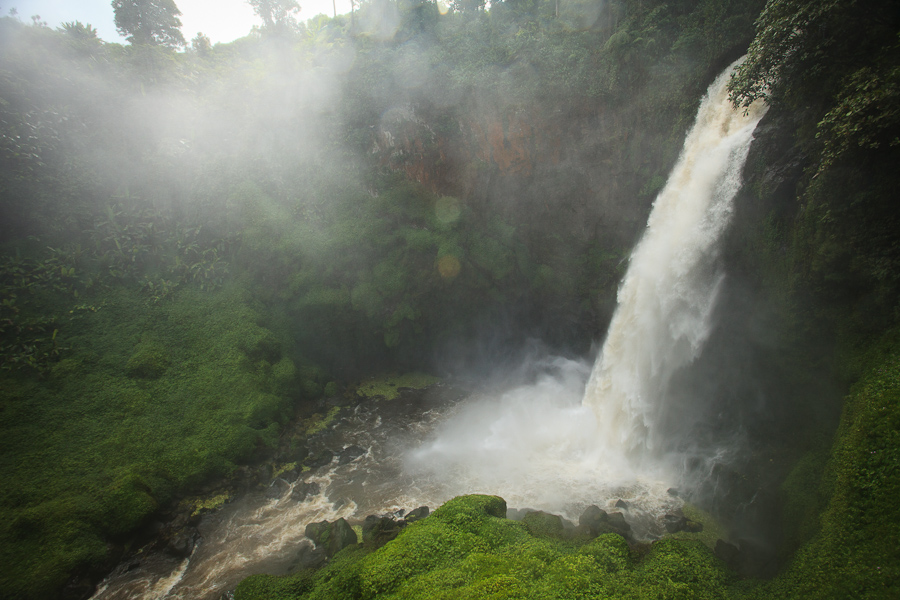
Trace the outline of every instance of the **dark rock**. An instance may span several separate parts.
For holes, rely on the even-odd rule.
[[[632,539],[631,527],[625,519],[623,514],[617,512],[615,513],[609,513],[608,518],[607,525],[612,533],[617,533],[628,539]]]
[[[256,477],[257,481],[263,484],[270,481],[272,478],[274,473],[273,466],[269,463],[264,463],[256,468]]]
[[[714,554],[733,570],[738,570],[738,568],[740,557],[740,551],[738,547],[721,539],[717,539]]]
[[[321,490],[319,483],[315,482],[297,482],[294,487],[291,493],[291,498],[297,502],[301,502],[307,499],[308,497],[318,495]]]
[[[286,453],[285,458],[287,462],[296,462],[301,463],[308,457],[310,453],[308,448],[304,445],[299,445],[292,448]]]
[[[256,473],[248,466],[245,465],[237,468],[234,472],[234,476],[236,487],[241,490],[245,491],[255,486],[257,482]]]
[[[683,527],[687,519],[685,517],[672,514],[666,514],[664,517],[664,521],[665,527],[668,533],[675,533],[683,530]]]
[[[278,478],[269,485],[266,491],[266,497],[270,499],[279,499],[283,497],[290,488],[290,484],[286,481],[284,479]]]
[[[738,573],[744,577],[763,578],[770,578],[778,571],[778,564],[774,548],[762,543],[753,540],[745,539],[739,539],[738,544],[740,551],[738,566]]]
[[[564,527],[563,520],[559,515],[555,515],[541,511],[537,511],[526,514],[522,521],[529,533],[537,537],[548,537],[561,538],[564,534]]]
[[[329,397],[325,400],[324,404],[329,407],[344,407],[353,404],[353,399],[340,394]]]
[[[341,550],[347,547],[358,544],[359,540],[357,534],[344,518],[341,518],[332,524],[332,532],[326,551],[329,557],[332,556]]]
[[[355,445],[351,445],[340,452],[338,464],[343,465],[348,463],[365,454],[367,450]]]
[[[325,448],[323,448],[307,459],[303,464],[313,469],[318,468],[330,464],[334,456],[333,452]]]
[[[621,499],[618,499],[614,507],[625,510],[629,510],[630,506],[627,502]]]
[[[585,509],[579,519],[579,525],[587,530],[592,537],[596,537],[609,519],[607,513],[595,505],[591,505]]]
[[[357,544],[359,541],[356,533],[343,517],[332,523],[325,521],[308,524],[305,529],[305,535],[315,544],[316,548],[322,548],[329,558],[341,550],[351,545]]]
[[[380,547],[397,536],[406,524],[406,521],[401,520],[397,520],[389,516],[368,515],[365,520],[362,527],[362,535],[363,543],[369,545],[376,547]]]
[[[668,487],[667,492],[670,496],[677,497],[679,496],[679,493],[677,489],[673,488],[669,488]]]
[[[200,536],[198,531],[192,527],[188,527],[179,531],[169,539],[165,547],[166,552],[174,556],[181,558],[185,558],[191,555]]]
[[[299,570],[308,569],[317,569],[323,566],[326,562],[328,557],[325,549],[304,544],[298,554],[295,565],[295,569]]]
[[[406,516],[406,522],[411,523],[420,520],[429,516],[430,510],[428,506],[423,506],[410,511]]]
[[[305,528],[304,535],[311,540],[316,547],[322,547],[327,546],[330,523],[327,521],[309,523]]]
[[[579,519],[579,533],[585,533],[590,537],[595,537],[607,533],[616,533],[628,540],[633,539],[630,525],[626,521],[623,514],[618,512],[614,513],[607,513],[595,505],[592,505],[586,508]]]
[[[512,508],[514,509],[508,509],[507,514],[507,518],[513,520],[518,521],[522,521],[526,515],[532,512],[536,512],[535,509],[526,508],[524,509]]]
[[[60,592],[59,597],[63,600],[78,600],[82,598],[88,598],[92,596],[95,591],[95,586],[90,577],[86,576],[72,578]]]
[[[685,527],[684,531],[691,533],[699,533],[703,531],[704,527],[702,523],[688,519],[686,520]]]
[[[691,533],[698,533],[703,531],[703,527],[702,523],[691,520],[683,516],[671,514],[666,514],[664,517],[664,521],[667,532],[671,534],[683,531]]]

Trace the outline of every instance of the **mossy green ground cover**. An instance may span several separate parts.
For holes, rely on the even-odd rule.
[[[809,466],[819,462],[814,453],[801,461],[785,486],[787,504],[805,504],[814,522],[786,522],[787,533],[800,527],[809,539],[794,556],[786,573],[755,590],[753,598],[825,598],[886,599],[900,597],[900,344],[895,333],[890,334],[855,361],[855,369],[862,373],[846,399],[840,425],[824,473],[819,469],[818,485],[814,484],[816,471]],[[827,500],[824,510],[817,516],[815,504],[806,500],[810,493]],[[794,498],[799,487],[791,484],[795,478],[807,482],[799,499]]]
[[[725,598],[730,576],[706,546],[696,541],[665,540],[654,545],[644,557],[635,555],[621,536],[609,533],[592,540],[563,540],[550,536],[533,536],[523,523],[505,519],[506,503],[496,496],[463,496],[448,502],[429,517],[407,527],[396,540],[373,552],[360,547],[343,551],[328,567],[315,573],[305,572],[282,578],[261,575],[248,578],[236,589],[235,600],[314,598],[472,599],[497,598],[683,598],[702,599]]]
[[[799,548],[780,575],[769,581],[739,580],[709,549],[726,532],[708,515],[688,504],[684,514],[705,524],[703,533],[680,533],[653,544],[646,553],[631,551],[622,537],[609,533],[593,540],[559,539],[505,518],[505,502],[493,496],[464,496],[447,503],[430,517],[409,526],[396,540],[373,552],[363,547],[346,550],[324,569],[281,578],[259,575],[247,579],[237,588],[236,600],[276,599],[467,598],[573,598],[672,599],[865,598],[878,599],[897,598],[900,585],[900,349],[895,337],[889,336],[855,361],[861,376],[850,392],[831,451],[823,461],[818,450],[800,461],[783,485],[786,544]],[[797,520],[797,506],[805,506],[812,518]]]
[[[66,355],[43,380],[23,371],[3,375],[0,387],[0,470],[4,484],[0,490],[0,589],[4,598],[48,598],[79,568],[104,562],[107,540],[131,531],[163,503],[191,485],[228,472],[235,462],[249,456],[259,444],[273,444],[287,407],[285,392],[291,381],[271,375],[284,368],[277,338],[258,324],[259,315],[247,305],[239,289],[226,289],[213,293],[182,289],[173,301],[155,306],[137,291],[122,287],[90,299],[98,311],[86,311],[60,328],[59,337]]]
[[[414,389],[421,389],[437,383],[440,379],[430,375],[415,372],[398,375],[387,375],[367,380],[360,384],[356,390],[357,394],[366,398],[392,400],[398,397],[401,389],[405,388]]]

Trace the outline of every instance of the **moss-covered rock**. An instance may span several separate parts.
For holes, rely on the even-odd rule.
[[[161,376],[169,366],[169,359],[168,354],[163,346],[155,342],[141,342],[137,347],[127,362],[125,368],[128,375],[135,378],[155,379]]]
[[[305,529],[305,534],[317,547],[325,550],[327,556],[333,556],[343,549],[359,543],[357,533],[349,523],[342,517],[333,522],[324,521],[308,524]]]
[[[356,393],[365,398],[390,400],[397,399],[402,388],[417,389],[422,389],[440,382],[439,378],[422,373],[414,372],[401,375],[388,375],[370,379],[357,386]]]
[[[311,575],[282,578],[256,576],[244,581],[236,590],[235,600],[255,600],[265,598],[432,599],[534,598],[541,599],[619,598],[633,600],[668,598],[724,599],[729,577],[722,565],[704,545],[695,542],[667,541],[654,544],[643,560],[637,562],[622,536],[608,533],[588,542],[557,539],[554,535],[534,537],[525,524],[506,519],[506,502],[495,496],[473,495],[454,498],[429,516],[404,528],[397,538],[371,553],[355,550],[340,552],[332,564]],[[562,522],[545,513],[532,513],[534,523],[550,523],[547,528],[557,533]]]
[[[539,537],[545,537],[560,538],[564,537],[564,527],[562,517],[541,511],[536,511],[526,514],[522,521],[529,533],[534,536]]]

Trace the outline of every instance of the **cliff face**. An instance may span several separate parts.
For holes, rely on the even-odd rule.
[[[374,129],[371,151],[380,166],[402,173],[438,194],[456,196],[476,210],[485,209],[524,229],[551,229],[586,243],[603,238],[611,246],[630,245],[643,226],[653,198],[677,154],[670,149],[681,142],[682,133],[676,133],[668,143],[659,144],[659,127],[631,108],[610,109],[599,103],[576,106],[559,103],[553,106],[499,106],[478,110],[453,110],[442,113],[408,104],[388,110]]]

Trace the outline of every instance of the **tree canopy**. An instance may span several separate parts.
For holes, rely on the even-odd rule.
[[[182,14],[173,0],[113,0],[112,4],[115,14],[115,24],[118,32],[134,45],[151,45],[175,48],[185,46],[185,40],[180,30],[182,23],[178,17]]]
[[[263,21],[263,29],[268,32],[281,32],[288,31],[296,27],[296,22],[295,15],[300,12],[301,8],[296,0],[247,0],[248,4],[252,7],[254,11]]]

